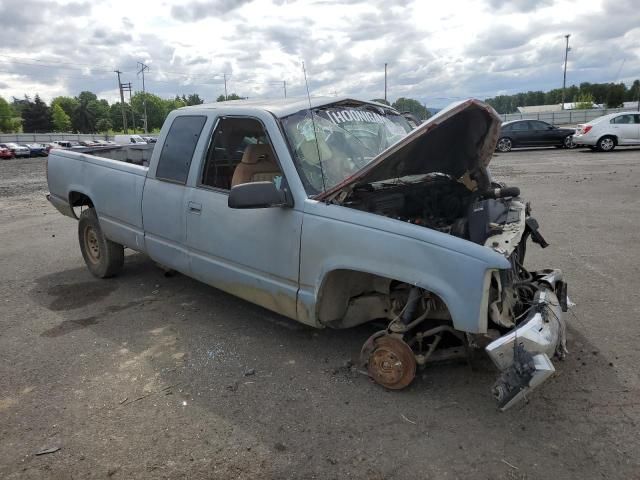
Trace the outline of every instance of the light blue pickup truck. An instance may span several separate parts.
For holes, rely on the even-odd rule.
[[[372,379],[389,389],[403,389],[413,380],[417,367],[484,348],[500,371],[492,390],[501,410],[514,405],[555,371],[550,359],[565,354],[566,284],[559,269],[531,271],[523,266],[527,240],[547,246],[528,205],[519,196],[519,189],[494,183],[487,169],[496,144],[501,121],[492,108],[474,99],[456,103],[416,127],[397,111],[379,103],[332,97],[324,98],[226,102],[188,107],[169,113],[147,167],[73,151],[51,150],[48,161],[49,200],[61,213],[79,219],[79,244],[88,269],[99,278],[113,276],[124,266],[124,247],[147,254],[155,262],[312,327],[345,328],[383,319],[389,325],[364,342],[361,360]]]

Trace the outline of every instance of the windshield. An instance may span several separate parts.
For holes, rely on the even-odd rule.
[[[282,120],[286,136],[294,156],[294,161],[308,194],[314,195],[333,187],[364,167],[379,154],[408,134],[412,128],[404,117],[389,111],[369,105],[359,106],[331,106],[314,110],[313,121],[309,110],[303,110]]]

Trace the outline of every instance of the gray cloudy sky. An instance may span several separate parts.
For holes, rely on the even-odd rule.
[[[136,76],[136,61],[143,61],[151,68],[146,77],[147,90],[164,97],[195,91],[209,101],[224,91],[222,73],[228,74],[228,90],[250,98],[283,96],[282,81],[286,81],[289,96],[304,93],[301,62],[305,60],[312,94],[350,94],[367,98],[383,96],[383,63],[388,62],[389,99],[410,95],[432,106],[442,106],[461,97],[484,97],[527,90],[545,90],[561,86],[565,33],[572,33],[568,83],[630,81],[640,76],[640,6],[637,0],[454,0],[433,2],[402,0],[194,0],[136,1],[126,0],[82,1],[0,0],[0,17],[3,21],[0,45],[0,97],[40,94],[44,99],[91,90],[112,101],[119,96],[114,69],[123,70],[123,80],[140,90],[142,81]]]

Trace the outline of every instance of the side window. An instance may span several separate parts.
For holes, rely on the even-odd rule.
[[[635,114],[633,115],[634,119],[634,123],[636,124],[640,124],[640,114]]]
[[[611,120],[611,123],[620,124],[629,124],[634,123],[634,115],[621,115]]]
[[[524,122],[518,122],[514,124],[513,125],[512,129],[515,131],[521,131],[528,130],[529,128],[528,122],[522,121]]]
[[[218,123],[212,137],[203,170],[200,185],[226,190],[238,184],[260,181],[273,181],[279,184],[282,179],[282,174],[273,150],[262,124],[257,120],[250,118],[221,118]]]
[[[185,184],[187,179],[193,155],[207,117],[205,116],[178,116],[173,122],[166,137],[159,160],[156,173],[157,178]]]
[[[502,130],[503,132],[507,132],[512,130],[512,125],[510,124],[508,125],[506,125],[502,127]]]
[[[549,126],[549,124],[539,121],[530,121],[529,124],[530,124],[532,129],[535,130],[547,130]]]

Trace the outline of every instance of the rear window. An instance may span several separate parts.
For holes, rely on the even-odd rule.
[[[206,116],[178,116],[173,122],[165,139],[158,165],[156,173],[156,178],[184,184],[187,179],[193,155],[204,125],[206,121]]]

